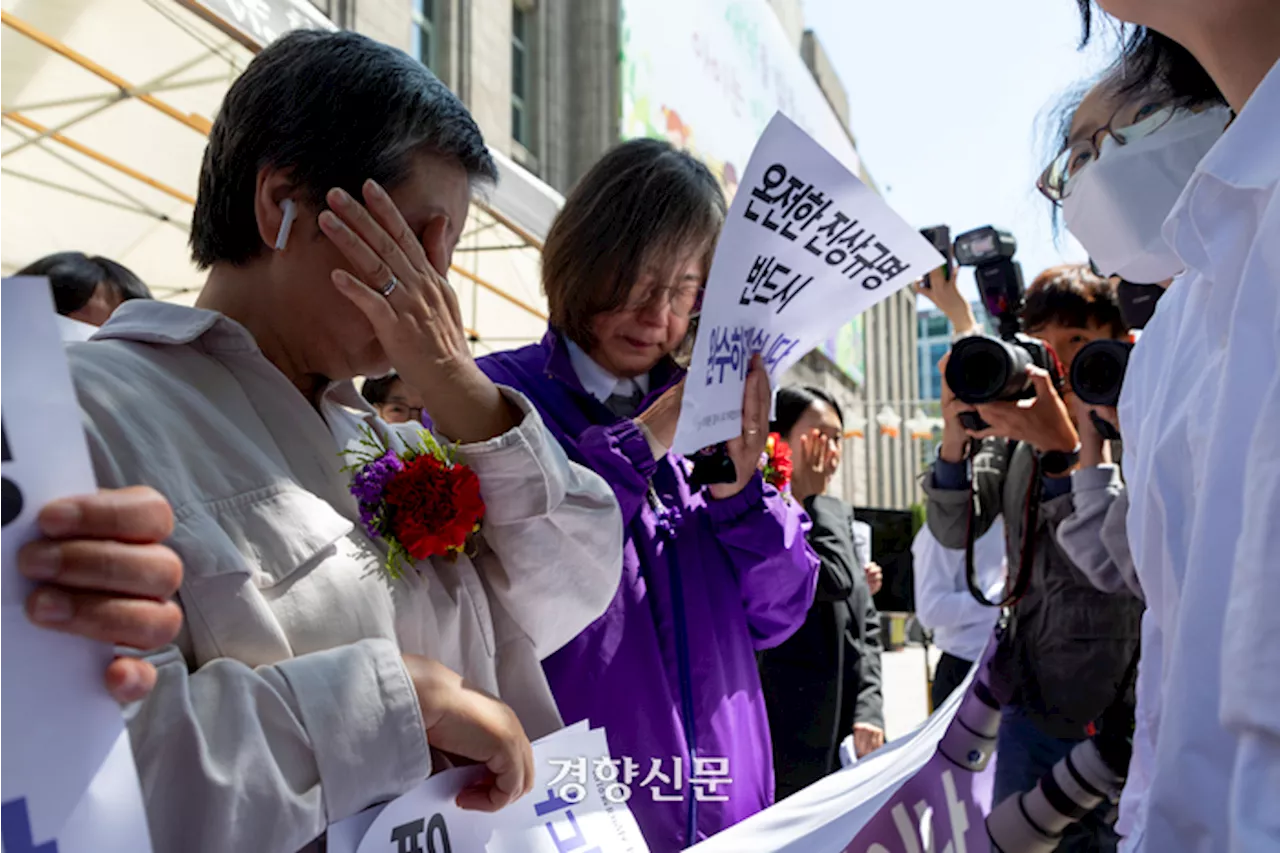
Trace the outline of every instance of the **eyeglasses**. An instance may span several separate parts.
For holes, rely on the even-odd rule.
[[[704,287],[703,283],[686,281],[673,285],[657,285],[642,289],[634,289],[626,305],[627,310],[636,311],[661,303],[660,300],[665,298],[672,313],[682,319],[688,319],[700,310]]]
[[[1153,134],[1165,126],[1182,108],[1163,100],[1136,100],[1117,109],[1106,125],[1095,130],[1090,136],[1064,148],[1048,165],[1037,180],[1037,189],[1051,201],[1058,205],[1070,193],[1069,181],[1090,163],[1098,159],[1103,141],[1109,136],[1119,145],[1124,145]]]
[[[418,423],[422,422],[423,407],[412,407],[402,403],[390,402],[380,406],[380,413],[384,421],[388,423]]]

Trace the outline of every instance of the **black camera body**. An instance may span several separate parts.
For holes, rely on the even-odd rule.
[[[1080,349],[1072,363],[1070,374],[1071,389],[1087,405],[1113,407],[1118,405],[1128,361],[1134,345],[1128,342],[1109,339],[1098,339]]]
[[[1035,390],[1026,372],[1027,367],[1033,365],[1049,372],[1057,385],[1062,371],[1055,353],[1044,341],[1018,332],[1003,339],[982,335],[965,338],[954,344],[946,369],[947,384],[960,401],[973,405],[1002,401],[1015,401],[1035,397]]]
[[[1044,341],[1023,334],[1019,317],[1025,289],[1020,265],[1013,260],[1018,243],[1011,233],[986,225],[956,237],[954,252],[958,265],[974,267],[976,283],[986,309],[999,326],[999,338],[982,335],[964,338],[953,345],[946,369],[947,384],[959,400],[972,405],[1001,401],[1013,401],[1033,397],[1036,393],[1025,368],[1032,364],[1049,372],[1055,384],[1060,384],[1062,371],[1055,353]],[[988,426],[975,412],[966,412],[960,418],[966,429],[977,431]]]

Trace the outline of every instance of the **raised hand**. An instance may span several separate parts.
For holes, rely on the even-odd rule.
[[[764,452],[768,436],[770,400],[771,393],[768,374],[759,353],[753,355],[745,384],[741,434],[729,440],[727,444],[728,453],[734,464],[738,477],[735,483],[708,486],[713,499],[721,500],[738,494],[757,473],[760,456]]]
[[[364,205],[337,187],[325,196],[331,208],[319,215],[320,229],[350,261],[352,271],[334,270],[332,283],[362,311],[373,327],[385,353],[400,376],[423,395],[428,413],[440,433],[462,443],[486,440],[509,430],[515,417],[498,388],[481,372],[471,355],[456,296],[445,277],[448,267],[447,218],[441,214],[430,222],[421,240],[413,232],[391,198],[377,183],[369,179],[363,186]]]
[[[800,446],[793,461],[792,481],[792,496],[801,503],[813,496],[825,494],[840,462],[840,450],[838,444],[815,429],[808,434],[800,436]]]
[[[955,335],[967,334],[979,328],[971,307],[958,288],[957,279],[959,267],[953,264],[951,278],[945,278],[941,267],[930,272],[927,277],[928,287],[916,286],[915,292],[924,296],[938,307],[953,325]]]

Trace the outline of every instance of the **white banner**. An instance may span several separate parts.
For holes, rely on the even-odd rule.
[[[623,798],[610,794],[609,776],[600,770],[607,765],[617,772],[617,762],[611,759],[603,729],[589,730],[585,721],[550,735],[533,744],[536,779],[532,793],[494,813],[461,810],[454,801],[459,793],[484,770],[475,766],[436,773],[411,791],[388,803],[368,810],[330,827],[327,842],[328,853],[446,853],[463,850],[472,853],[645,853],[648,848]]]
[[[950,762],[937,748],[951,727],[962,725],[954,719],[978,670],[976,666],[967,678],[919,729],[796,793],[781,802],[690,848],[691,853],[929,853],[961,853],[986,849],[985,817],[990,808],[994,763],[978,774]]]
[[[11,278],[2,281],[3,443],[3,561],[0,570],[0,635],[0,681],[3,693],[0,819],[5,853],[100,851],[136,853],[150,849],[141,793],[120,708],[103,687],[104,672],[114,653],[110,646],[35,627],[25,616],[23,602],[32,587],[16,570],[18,548],[37,537],[36,517],[40,509],[55,498],[95,492],[96,486],[54,311],[47,278]]]
[[[849,320],[944,262],[942,256],[875,193],[780,112],[772,119],[753,152],[718,243],[703,302],[701,317],[673,450],[686,455],[740,434],[743,388],[752,353],[761,353],[772,381]]]

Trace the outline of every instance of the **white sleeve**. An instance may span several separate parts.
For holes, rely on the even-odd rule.
[[[416,694],[393,641],[372,639],[253,669],[228,657],[214,660],[192,673],[176,645],[147,656],[157,666],[158,682],[149,698],[131,708],[128,722],[155,851],[298,850],[323,833],[327,825],[405,791],[430,774],[430,757]]]
[[[1244,509],[1224,623],[1220,711],[1224,725],[1240,738],[1229,792],[1232,830],[1230,850],[1235,853],[1280,847],[1280,739],[1280,575],[1275,562],[1280,552],[1280,426],[1280,375],[1270,379],[1245,466]]]
[[[623,536],[621,513],[612,489],[598,474],[570,461],[531,403],[519,392],[499,386],[524,417],[514,429],[489,441],[460,447],[460,454],[479,478],[486,511],[481,537],[498,559],[484,561],[485,579],[491,592],[531,640],[540,659],[549,656],[603,614],[616,593],[621,576]]]
[[[921,624],[930,630],[942,628],[954,628],[991,621],[991,609],[978,602],[969,591],[964,576],[966,570],[964,552],[942,547],[926,525],[921,527],[912,545],[916,614]],[[995,590],[988,589],[983,592],[990,597]]]

